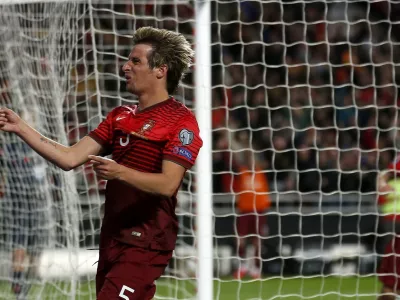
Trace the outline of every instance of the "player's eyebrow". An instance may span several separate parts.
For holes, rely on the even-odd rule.
[[[134,56],[132,56],[130,55],[128,59],[131,61],[139,61],[140,63],[140,59],[138,57]]]

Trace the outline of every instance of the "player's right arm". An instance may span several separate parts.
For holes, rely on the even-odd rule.
[[[12,110],[5,108],[0,108],[0,130],[15,133],[40,155],[49,161],[66,171],[68,171],[84,163],[88,160],[88,155],[98,155],[102,149],[101,145],[93,139],[89,137],[85,137],[73,146],[69,147],[58,143],[42,135],[23,120],[14,112]]]

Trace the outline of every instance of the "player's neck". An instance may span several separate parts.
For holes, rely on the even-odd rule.
[[[139,109],[142,110],[157,104],[166,100],[169,98],[169,93],[165,90],[161,91],[156,91],[153,93],[148,93],[140,95],[138,99],[139,105]]]

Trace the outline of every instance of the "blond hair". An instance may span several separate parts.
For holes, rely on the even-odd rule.
[[[147,58],[150,69],[166,65],[168,69],[167,74],[167,90],[170,95],[176,90],[184,76],[190,67],[194,54],[190,44],[182,34],[172,31],[150,27],[141,27],[134,33],[133,38],[134,45],[141,44],[147,44],[151,45],[153,49],[149,54]]]

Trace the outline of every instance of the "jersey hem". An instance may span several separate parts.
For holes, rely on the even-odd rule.
[[[186,160],[178,158],[178,157],[171,155],[164,155],[163,160],[166,160],[171,161],[180,165],[187,169],[190,169],[192,166],[192,164],[188,163]]]

